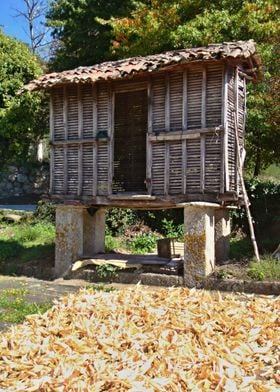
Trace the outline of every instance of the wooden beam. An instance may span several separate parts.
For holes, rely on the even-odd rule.
[[[158,135],[153,135],[155,134],[148,135],[149,140],[150,142],[167,141],[171,141],[182,140],[200,138],[202,133],[203,134],[212,134],[216,135],[218,133],[222,133],[223,131],[223,127],[216,127],[212,128],[198,129],[184,131],[182,132],[169,132],[168,134],[162,133]]]
[[[170,82],[168,73],[166,73],[165,78],[165,132],[169,132],[170,130]]]
[[[201,113],[201,124],[202,128],[206,128],[206,100],[207,78],[207,70],[206,66],[203,67],[202,84],[202,92]],[[201,133],[200,148],[200,188],[202,193],[204,192],[205,186],[205,134]]]
[[[187,112],[188,106],[187,108],[188,103],[187,90],[187,70],[184,70],[183,73],[183,98],[182,96],[183,101],[182,106],[183,104],[182,111],[182,128],[184,131],[187,130],[188,125]]]

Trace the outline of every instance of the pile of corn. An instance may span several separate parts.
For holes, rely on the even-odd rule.
[[[280,323],[279,318],[280,300],[276,298],[263,298],[251,296],[244,301],[230,296],[223,299],[218,295],[212,297],[208,292],[185,289],[164,289],[153,292],[144,290],[140,285],[130,290],[107,292],[84,290],[61,299],[47,313],[28,317],[24,324],[13,327],[0,337],[0,391],[129,391],[133,392],[166,391],[258,391],[276,391],[280,386],[279,348],[280,344]]]

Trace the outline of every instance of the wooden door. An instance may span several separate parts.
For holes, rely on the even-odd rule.
[[[146,144],[147,122],[147,90],[138,90],[139,91],[116,93],[115,98],[114,140],[114,166],[113,189],[113,193],[123,192],[142,193],[146,191],[145,178],[146,180]]]

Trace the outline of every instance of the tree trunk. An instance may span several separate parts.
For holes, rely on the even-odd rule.
[[[254,170],[254,177],[258,176],[260,174],[261,166],[261,153],[260,148],[257,148],[256,157],[255,165]]]

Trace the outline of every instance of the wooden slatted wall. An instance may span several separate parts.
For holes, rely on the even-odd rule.
[[[227,145],[228,153],[228,165],[229,187],[229,191],[236,191],[236,153],[235,130],[235,122],[234,118],[235,104],[235,73],[233,68],[228,68],[228,87],[227,108],[227,112],[228,134],[228,141]]]
[[[159,195],[170,194],[170,195],[205,192],[220,192],[222,169],[222,155],[221,132],[215,132],[205,133],[206,129],[218,127],[223,124],[222,113],[223,69],[222,64],[213,64],[206,67],[195,67],[182,71],[152,78],[151,86],[152,106],[152,131],[149,140],[152,145],[152,194]],[[174,139],[172,142],[172,132],[174,132]]]
[[[52,142],[52,185],[51,193],[59,195],[84,195],[88,196],[93,195],[108,195],[108,184],[109,148],[110,138],[100,140],[96,137],[99,131],[103,131],[108,132],[110,114],[111,108],[109,105],[109,94],[108,84],[101,84],[94,86],[88,84],[79,86],[74,84],[72,85],[54,89],[51,100],[52,110],[52,122],[51,127],[53,131]]]

